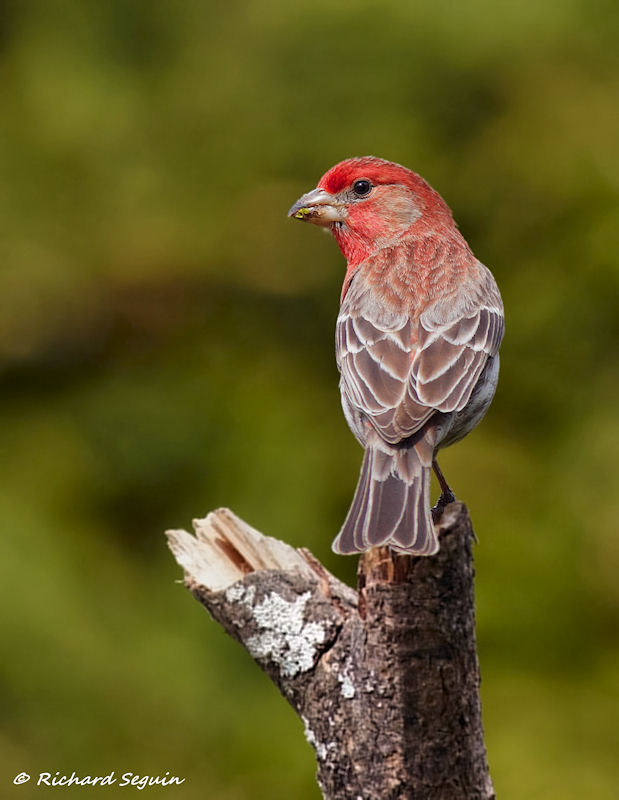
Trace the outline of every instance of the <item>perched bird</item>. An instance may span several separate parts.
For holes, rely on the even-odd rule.
[[[436,462],[436,451],[463,438],[483,417],[496,390],[499,368],[499,348],[504,332],[503,304],[492,273],[477,260],[453,220],[450,209],[439,194],[419,175],[397,164],[371,156],[346,160],[333,167],[320,179],[317,188],[302,196],[291,208],[288,216],[330,228],[347,262],[336,329],[336,353],[343,410],[351,430],[365,450],[359,482],[348,514],[332,548],[342,554],[362,552],[386,544],[397,551],[420,555],[434,555],[439,547],[432,516],[455,499]],[[436,506],[430,509],[430,479],[433,466],[443,492]]]

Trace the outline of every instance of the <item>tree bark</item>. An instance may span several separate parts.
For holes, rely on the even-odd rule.
[[[387,548],[376,548],[360,558],[357,593],[334,577],[305,549],[298,550],[257,532],[225,508],[194,522],[196,537],[182,531],[168,531],[169,545],[185,573],[185,585],[232,637],[242,644],[278,687],[303,721],[306,737],[316,752],[318,782],[326,800],[490,800],[495,797],[486,760],[479,695],[480,675],[476,649],[474,611],[473,530],[465,505],[456,502],[446,507],[438,524],[441,548],[436,557],[399,556]]]

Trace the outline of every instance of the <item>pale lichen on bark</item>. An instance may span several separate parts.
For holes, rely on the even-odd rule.
[[[292,602],[288,602],[275,593],[271,593],[264,601],[253,608],[253,615],[261,632],[248,638],[245,644],[251,655],[257,659],[269,659],[279,667],[283,677],[291,678],[301,672],[311,669],[315,663],[318,646],[324,643],[326,636],[324,625],[314,622],[304,622],[304,611],[311,594],[309,590]]]

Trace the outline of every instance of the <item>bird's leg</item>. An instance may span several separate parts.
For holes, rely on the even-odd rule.
[[[434,521],[437,521],[441,516],[445,506],[455,501],[455,496],[448,484],[440,468],[436,459],[433,459],[432,466],[441,487],[441,494],[435,506],[433,506],[431,510]]]

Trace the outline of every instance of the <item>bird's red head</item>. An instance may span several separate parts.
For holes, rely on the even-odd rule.
[[[316,189],[302,196],[290,209],[289,216],[331,228],[351,269],[377,250],[393,245],[407,235],[413,236],[428,229],[444,229],[445,225],[453,227],[450,210],[439,194],[417,174],[398,164],[371,156],[345,160],[331,168],[320,180]]]

